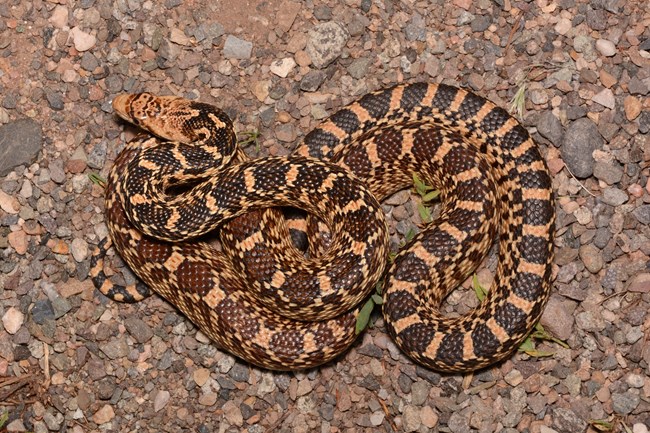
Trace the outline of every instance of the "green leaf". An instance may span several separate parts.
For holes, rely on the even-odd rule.
[[[4,412],[0,414],[0,429],[2,429],[7,421],[9,417],[9,413],[8,411],[4,411]]]
[[[416,234],[414,230],[411,227],[407,232],[405,236],[405,239],[406,243],[412,241]]]
[[[88,176],[91,182],[98,185],[103,188],[105,188],[107,183],[106,179],[102,178],[99,174],[95,173],[89,173]]]
[[[485,298],[488,292],[479,282],[476,274],[475,273],[472,279],[472,285],[476,295],[479,301],[482,302]]]
[[[612,431],[614,427],[614,423],[601,419],[593,419],[588,421],[589,424],[595,429],[602,432],[607,432]]]
[[[377,306],[378,305],[382,305],[383,303],[383,298],[381,295],[377,294],[373,294],[371,297],[371,298]]]
[[[371,296],[364,305],[358,314],[355,329],[356,336],[359,334],[366,329],[369,323],[371,314],[374,308],[375,304]]]
[[[430,192],[429,192],[422,196],[422,201],[424,202],[428,202],[432,201],[437,198],[440,194],[440,190],[434,190]]]
[[[423,222],[428,223],[432,221],[433,219],[431,212],[428,208],[421,203],[419,203],[417,207],[418,213]]]

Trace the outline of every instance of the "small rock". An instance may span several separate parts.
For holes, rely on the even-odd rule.
[[[604,141],[598,130],[597,126],[589,119],[585,118],[581,118],[571,123],[568,127],[565,133],[561,150],[562,156],[565,163],[574,175],[579,178],[585,178],[593,175],[593,168],[594,164],[593,151],[602,148]]]
[[[300,89],[306,92],[313,92],[317,90],[326,79],[326,75],[323,71],[315,70],[311,70],[303,77],[300,83]]]
[[[576,415],[572,410],[559,407],[556,407],[553,411],[553,425],[562,433],[568,433],[581,432],[585,430],[587,426],[587,423]]]
[[[10,233],[7,237],[9,243],[14,249],[18,255],[24,255],[27,251],[28,245],[27,234],[22,230],[18,230]]]
[[[243,417],[240,408],[232,401],[227,401],[223,406],[224,415],[227,421],[232,425],[238,426],[242,426],[243,422]]]
[[[412,405],[408,405],[404,408],[403,415],[403,424],[405,432],[414,432],[418,430],[421,425],[420,412],[419,408]]]
[[[574,313],[576,306],[576,302],[560,297],[552,296],[549,300],[544,310],[541,320],[542,325],[554,336],[562,340],[566,340],[573,335],[574,317]]]
[[[355,79],[360,79],[366,76],[368,71],[369,66],[372,64],[372,60],[368,58],[358,58],[353,61],[347,68],[348,73]]]
[[[70,247],[72,255],[77,262],[83,262],[87,258],[89,254],[89,250],[87,242],[84,240],[79,238],[75,238],[72,242]]]
[[[627,193],[617,188],[613,187],[608,187],[603,192],[603,202],[615,207],[620,205],[628,201]]]
[[[278,28],[283,32],[289,31],[293,24],[297,16],[300,11],[302,5],[300,2],[288,1],[284,1],[280,6],[277,15],[277,20]]]
[[[218,395],[212,392],[207,392],[209,393],[202,394],[199,398],[199,404],[203,405],[204,406],[210,406],[214,405],[217,401],[218,399]]]
[[[170,399],[170,392],[165,390],[162,390],[157,392],[155,397],[154,400],[154,412],[158,412],[161,410],[166,406]]]
[[[232,59],[249,59],[251,56],[253,46],[252,42],[247,41],[236,37],[232,35],[228,35],[225,42],[223,50],[223,54],[225,58]]]
[[[536,125],[539,133],[545,138],[549,140],[555,147],[560,147],[563,134],[563,128],[561,123],[549,109],[540,115]]]
[[[15,308],[11,306],[5,313],[2,318],[2,321],[5,329],[9,334],[13,335],[17,332],[24,323],[24,316],[22,312]]]
[[[642,105],[640,101],[635,96],[628,95],[624,100],[624,108],[626,116],[629,121],[633,121],[635,119],[639,116],[642,110]]]
[[[643,424],[639,423],[635,423],[633,426],[632,431],[634,433],[649,433],[649,427]]]
[[[210,377],[211,371],[205,368],[199,368],[193,372],[193,378],[196,384],[200,387],[204,385]]]
[[[631,413],[640,403],[640,399],[639,395],[629,392],[624,393],[613,393],[611,397],[612,399],[612,409],[616,412],[622,415],[627,415]]]
[[[629,281],[627,290],[630,292],[645,293],[650,293],[650,273],[640,273],[631,278],[631,280]]]
[[[28,165],[34,162],[43,144],[43,137],[41,125],[32,119],[27,118],[14,121],[0,127],[0,177],[5,176],[17,166],[22,165]]]
[[[68,10],[66,6],[62,5],[58,5],[52,10],[52,14],[48,20],[55,28],[61,29],[68,24]]]
[[[422,16],[418,13],[414,13],[410,21],[407,25],[404,30],[405,34],[407,40],[412,41],[426,41],[426,24]]]
[[[615,109],[615,98],[611,89],[606,88],[601,91],[592,97],[593,101],[603,106],[611,109]]]
[[[642,205],[638,207],[632,212],[632,213],[641,224],[645,224],[646,225],[650,224],[650,205]]]
[[[370,415],[369,419],[372,426],[376,427],[380,426],[383,422],[385,417],[385,413],[382,411],[375,411]]]
[[[565,35],[571,30],[572,26],[571,20],[567,18],[560,18],[556,25],[555,26],[555,31],[559,34],[564,36]]]
[[[286,78],[291,71],[293,70],[296,65],[296,63],[292,57],[288,57],[286,58],[280,59],[273,62],[270,67],[270,71],[276,75],[282,78]]]
[[[130,317],[125,320],[124,324],[126,328],[130,335],[134,337],[137,342],[141,344],[145,343],[150,340],[153,336],[153,331],[149,325],[145,322],[139,318],[135,317]]]
[[[420,417],[422,424],[426,427],[430,429],[436,426],[438,422],[439,418],[438,416],[430,406],[423,406],[420,412]]]
[[[77,51],[82,52],[87,51],[94,47],[96,43],[96,37],[91,34],[82,31],[79,27],[75,27],[70,30],[70,34],[73,40],[73,43]]]
[[[592,244],[587,244],[580,247],[579,252],[580,257],[588,271],[594,274],[596,274],[602,269],[603,265],[603,261],[600,250]]]
[[[617,52],[616,47],[614,43],[608,40],[604,39],[600,39],[596,41],[596,48],[603,56],[610,57],[614,56]]]
[[[104,424],[111,421],[115,417],[115,413],[111,405],[106,404],[95,413],[92,417],[93,422],[99,425]]]
[[[314,66],[319,69],[324,68],[340,56],[349,38],[349,34],[345,28],[336,22],[331,21],[319,24],[313,29],[309,31],[309,37],[306,48],[306,51],[309,55]]]

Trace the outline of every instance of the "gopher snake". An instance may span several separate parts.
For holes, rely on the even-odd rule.
[[[378,200],[410,185],[414,173],[441,190],[442,211],[436,223],[426,228],[397,255],[385,277],[383,315],[389,332],[403,352],[424,366],[445,371],[475,370],[504,358],[523,340],[540,316],[550,291],[554,212],[550,177],[540,153],[525,129],[502,109],[470,92],[445,85],[410,84],[374,92],[345,107],[308,134],[293,156],[249,161],[236,148],[231,123],[223,113],[211,106],[172,97],[158,98],[149,94],[125,95],[115,98],[114,107],[120,116],[170,142],[149,138],[134,140],[118,157],[109,175],[106,192],[107,221],[111,237],[121,255],[143,281],[177,307],[223,348],[254,364],[276,370],[300,369],[324,363],[345,350],[355,338],[354,326],[359,301],[367,296],[383,273],[387,247],[387,231]],[[499,232],[499,259],[493,288],[479,307],[463,317],[443,317],[436,309],[451,289],[475,270]],[[321,257],[305,259],[289,244],[287,228],[275,210],[252,210],[272,206],[297,206],[320,217],[331,228],[332,243]],[[142,293],[114,289],[103,273],[101,260],[94,259],[92,274],[96,285],[112,297],[130,300],[142,297]],[[201,235],[222,224],[223,252],[218,252],[202,241],[177,242]],[[271,304],[280,304],[278,312],[271,310]]]

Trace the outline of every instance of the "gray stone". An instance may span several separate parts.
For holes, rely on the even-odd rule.
[[[573,335],[574,317],[573,316],[577,303],[559,296],[552,296],[549,300],[547,305],[544,310],[541,321],[546,330],[556,337],[562,340],[566,340]]]
[[[539,133],[545,138],[549,140],[555,147],[560,147],[563,134],[563,128],[561,123],[551,111],[544,111],[539,118],[536,125]]]
[[[353,61],[347,68],[348,73],[355,79],[360,79],[366,76],[368,72],[368,69],[372,62],[372,60],[368,58],[358,58]]]
[[[561,433],[570,433],[581,432],[585,430],[587,426],[587,423],[576,415],[572,410],[558,407],[553,410],[553,426]]]
[[[31,311],[32,318],[35,323],[42,325],[45,321],[55,319],[55,314],[54,309],[49,299],[42,299],[44,300],[39,300],[34,303],[34,306]]]
[[[138,343],[142,344],[150,340],[153,336],[153,332],[151,328],[147,323],[140,319],[136,317],[128,317],[124,323],[126,328],[130,335],[133,336]]]
[[[632,212],[633,214],[639,222],[646,225],[650,224],[650,205],[642,205],[637,208]]]
[[[587,244],[580,247],[579,251],[580,257],[588,271],[592,273],[597,274],[602,268],[604,263],[601,254],[600,250],[592,244]]]
[[[317,90],[322,84],[326,80],[326,75],[323,71],[311,70],[303,77],[300,83],[300,89],[307,92],[313,92]]]
[[[490,25],[492,20],[490,16],[486,15],[482,15],[477,17],[473,20],[472,21],[470,26],[473,32],[482,32],[486,30]]]
[[[235,381],[244,383],[248,382],[250,373],[249,367],[243,364],[239,363],[235,363],[232,369],[230,370],[229,375]]]
[[[405,32],[406,39],[410,41],[426,41],[426,24],[424,18],[419,14],[415,13],[407,25],[404,30]]]
[[[64,109],[64,103],[62,95],[60,93],[46,87],[45,92],[45,96],[50,108],[54,110],[59,111]]]
[[[309,31],[309,37],[306,48],[306,51],[310,57],[314,66],[319,69],[324,68],[340,56],[349,38],[349,34],[345,28],[336,22],[330,21],[318,25]]]
[[[105,344],[100,345],[100,350],[110,359],[115,359],[122,358],[127,356],[129,352],[129,348],[124,338],[120,338],[114,339]]]
[[[567,166],[576,177],[581,178],[592,176],[595,162],[592,155],[594,150],[602,148],[603,144],[603,139],[594,123],[586,117],[575,121],[570,124],[565,133],[561,150],[563,159]]]
[[[640,403],[640,399],[639,395],[629,392],[624,393],[613,393],[611,399],[612,397],[612,407],[614,411],[618,413],[623,415],[627,415],[631,413]]]
[[[43,141],[42,128],[40,124],[29,118],[14,121],[0,127],[0,177],[5,176],[16,167],[22,165],[28,165],[34,162],[38,154],[42,147]]]
[[[604,189],[602,198],[605,203],[615,207],[619,206],[628,201],[628,194],[618,188],[612,187]]]
[[[613,185],[614,184],[621,181],[624,172],[622,167],[618,163],[614,162],[608,162],[598,161],[594,166],[593,175],[598,179],[603,181],[609,185]]]
[[[228,35],[225,42],[223,50],[223,54],[225,58],[234,59],[249,59],[251,56],[253,46],[252,42],[247,41],[236,37],[232,35]]]

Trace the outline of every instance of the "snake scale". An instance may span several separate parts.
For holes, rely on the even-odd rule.
[[[540,317],[550,292],[554,215],[551,180],[544,161],[527,131],[507,112],[472,92],[441,84],[418,83],[399,85],[368,94],[340,110],[309,133],[291,156],[248,160],[237,147],[232,125],[225,114],[213,106],[174,97],[157,97],[150,94],[120,95],[112,103],[118,115],[158,137],[138,137],[122,150],[109,174],[106,189],[106,214],[110,237],[122,257],[147,286],[167,299],[224,349],[256,365],[273,370],[297,370],[323,364],[345,351],[354,340],[359,304],[383,277],[383,315],[387,330],[401,350],[419,364],[441,371],[472,371],[504,359],[520,344]],[[388,252],[388,232],[379,200],[411,185],[414,174],[440,190],[440,216],[411,240],[385,269]],[[497,236],[498,262],[493,286],[482,303],[467,314],[454,317],[443,316],[438,308],[450,291],[473,273]],[[331,238],[321,255],[305,256],[289,242],[289,229],[276,206],[294,206],[317,216],[329,227]],[[105,238],[93,259],[91,275],[101,291],[114,299],[132,301],[147,295],[145,288],[113,286],[104,273],[102,255],[111,243]],[[220,227],[222,252],[203,241],[202,235]]]

